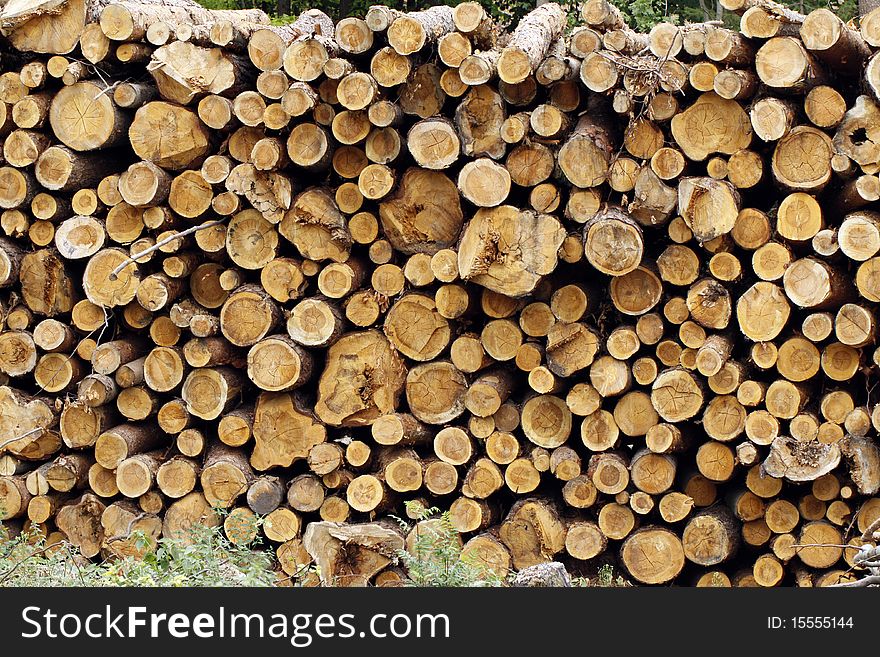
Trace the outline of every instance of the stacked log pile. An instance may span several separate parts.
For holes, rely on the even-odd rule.
[[[335,24],[320,11],[307,11],[289,26],[273,26],[261,11],[208,11],[188,0],[20,0],[0,9],[3,44],[0,80],[0,518],[72,542],[88,557],[137,554],[147,539],[184,535],[192,523],[221,524],[234,542],[262,534],[290,576],[314,559],[325,583],[393,585],[402,579],[393,554],[404,544],[390,520],[411,499],[448,510],[469,555],[503,574],[555,558],[584,573],[610,561],[637,583],[721,586],[825,585],[842,581],[880,512],[877,310],[880,293],[880,9],[849,26],[823,8],[804,16],[767,0],[723,0],[742,19],[739,32],[715,24],[659,25],[648,34],[634,33],[606,0],[587,0],[571,30],[559,4],[543,4],[505,32],[474,2],[407,13],[381,6]]]

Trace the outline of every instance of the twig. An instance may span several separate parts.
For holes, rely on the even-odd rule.
[[[848,582],[830,585],[829,588],[856,588],[865,587],[873,585],[880,585],[880,575],[872,575],[853,582]]]
[[[83,586],[86,586],[86,583],[82,573],[82,570],[77,562],[75,554],[71,551],[71,544],[64,540],[63,544],[67,553],[69,562],[73,563],[75,568],[76,568],[77,574]]]
[[[167,244],[177,239],[214,226],[223,223],[224,219],[207,222],[173,234],[161,240],[151,247],[133,255],[120,264],[110,273],[109,278],[112,281],[117,280],[119,274],[125,267],[147,255],[156,251]]]
[[[880,515],[878,518],[868,526],[862,534],[860,538],[864,541],[869,541],[873,540],[873,536],[874,532],[880,530]]]
[[[122,82],[115,82],[111,84],[108,84],[107,81],[98,69],[94,67],[91,67],[101,80],[101,81],[105,83],[105,88],[98,92],[98,93],[94,98],[95,101],[103,95],[108,95],[112,93]]]
[[[1,443],[0,444],[0,450],[11,444],[18,441],[28,437],[36,433],[40,433],[41,434],[47,430],[41,427],[37,427],[21,435]]]
[[[149,515],[145,512],[141,512],[140,514],[136,515],[132,518],[124,532],[106,539],[106,542],[109,543],[124,540],[131,538],[132,529],[135,523]]]
[[[299,566],[294,573],[286,577],[276,580],[276,585],[292,580],[303,575],[308,572],[311,564],[305,564]]]
[[[53,543],[29,554],[20,560],[11,568],[0,577],[0,584],[7,580],[15,571],[20,566],[31,559],[59,545],[58,543]]]

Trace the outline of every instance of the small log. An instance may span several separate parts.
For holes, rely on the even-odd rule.
[[[731,513],[724,507],[718,506],[700,512],[692,516],[685,527],[682,538],[682,542],[685,556],[688,560],[703,566],[711,566],[716,565],[732,558],[739,546],[740,540],[738,523]]]
[[[200,476],[200,482],[206,499],[211,506],[226,508],[232,506],[237,498],[246,493],[255,476],[243,453],[236,449],[223,445],[215,445],[208,451]]]

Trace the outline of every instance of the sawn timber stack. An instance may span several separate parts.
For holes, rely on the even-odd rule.
[[[877,308],[880,292],[880,9],[849,26],[823,8],[804,16],[768,0],[723,0],[742,17],[739,32],[714,24],[662,25],[640,35],[605,0],[588,0],[573,22],[557,3],[544,4],[504,30],[475,2],[408,13],[381,6],[337,23],[314,9],[279,27],[260,11],[209,11],[188,0],[35,2],[10,0],[0,12],[3,43],[0,82],[0,516],[12,529],[36,528],[51,540],[67,539],[88,557],[136,554],[144,548],[134,537],[184,536],[193,523],[221,524],[234,542],[262,533],[288,576],[315,561],[324,584],[399,584],[404,574],[393,558],[405,542],[391,516],[404,516],[408,499],[449,510],[468,554],[502,575],[553,558],[586,575],[608,562],[636,583],[728,586],[823,585],[845,581],[862,533],[880,516]]]

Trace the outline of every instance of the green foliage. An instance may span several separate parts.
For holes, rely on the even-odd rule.
[[[128,557],[97,563],[85,558],[66,541],[49,546],[36,529],[13,536],[0,522],[0,587],[59,587],[63,586],[116,587],[209,587],[275,586],[279,581],[273,569],[273,554],[257,541],[249,545],[235,545],[225,537],[221,528],[195,524],[183,539],[160,538],[153,551],[148,551],[152,543],[148,537],[135,532],[133,548],[147,553],[143,558]],[[462,544],[448,513],[407,502],[407,511],[416,517],[418,532],[407,548],[398,552],[399,562],[406,568],[409,586],[428,587],[503,587],[507,583],[483,564],[463,555]],[[615,573],[612,565],[605,565],[600,568],[595,578],[573,578],[573,586],[594,587],[629,587],[632,583]],[[295,587],[319,572],[313,564],[290,579]],[[410,524],[398,518],[401,527],[406,533],[414,529]]]
[[[218,10],[242,9],[263,8],[263,3],[253,0],[198,0],[201,5],[207,9]],[[274,6],[276,3],[265,3]]]
[[[505,0],[501,2],[493,2],[486,7],[489,14],[501,25],[515,25],[519,20],[523,16],[534,8],[534,3],[527,0]]]
[[[313,8],[322,10],[335,20],[348,16],[363,17],[372,4],[382,4],[377,0],[278,0],[274,2],[266,2],[258,0],[198,0],[202,5],[211,9],[230,9],[259,8],[271,15],[273,24],[285,24],[293,21],[302,11]],[[535,7],[535,0],[500,0],[486,4],[486,8],[496,21],[503,25],[515,24],[520,18]],[[406,11],[422,10],[432,6],[444,4],[452,6],[458,4],[460,0],[411,0],[407,2],[387,2],[388,5]]]
[[[610,2],[620,10],[628,24],[639,32],[647,32],[656,24],[665,20],[669,20],[665,12],[667,5],[663,0],[610,0]]]
[[[614,577],[614,566],[610,564],[606,564],[600,567],[595,578],[575,578],[571,581],[575,587],[599,587],[606,588],[629,587],[633,584],[620,575]]]
[[[432,524],[418,526],[415,539],[411,548],[398,551],[398,557],[407,570],[410,585],[422,587],[481,587],[502,586],[504,581],[483,565],[463,556],[460,536],[453,526],[448,511],[440,513],[436,507],[426,509],[421,504],[408,502],[407,507],[408,512],[413,513],[419,522],[435,520]],[[403,530],[408,531],[412,529],[405,521],[397,519]]]
[[[271,586],[275,581],[270,554],[254,545],[237,545],[230,543],[219,527],[207,527],[197,523],[191,529],[191,536],[186,540],[161,538],[155,551],[148,553],[141,559],[128,557],[105,565],[102,574],[110,586],[192,587]],[[136,545],[141,549],[148,547],[146,536],[136,537]]]
[[[98,569],[67,543],[47,545],[46,540],[37,530],[33,529],[13,537],[4,525],[0,522],[0,587],[20,587],[101,586],[103,582]]]
[[[657,23],[665,21],[680,24],[721,19],[725,26],[736,29],[739,23],[739,17],[721,8],[718,0],[609,0],[621,10],[630,26],[642,32],[647,32]],[[377,4],[380,0],[198,0],[202,5],[211,9],[235,9],[258,8],[265,11],[273,17],[273,24],[283,24],[291,22],[303,11],[311,8],[320,9],[336,20],[348,16],[364,16],[371,4]],[[504,26],[514,25],[526,14],[537,6],[535,0],[494,0],[483,2],[486,9],[497,22]],[[858,14],[858,0],[796,0],[782,3],[804,14],[821,7],[827,7],[846,21]],[[389,6],[408,11],[420,10],[439,4],[456,5],[460,0],[406,0],[402,2],[388,2]],[[580,24],[579,13],[581,2],[577,0],[559,0],[569,13],[570,27]]]
[[[141,559],[130,557],[98,563],[85,559],[67,542],[50,546],[37,534],[25,533],[12,538],[0,522],[0,587],[31,586],[47,587],[60,586],[132,586],[185,587],[271,586],[277,581],[272,566],[272,554],[257,544],[235,546],[224,536],[220,528],[195,524],[187,537],[179,539],[161,538],[154,550]],[[135,534],[135,546],[143,550],[150,546],[147,536]]]

